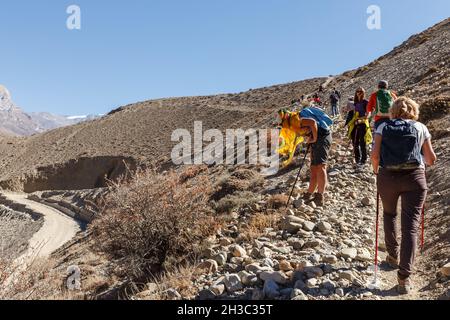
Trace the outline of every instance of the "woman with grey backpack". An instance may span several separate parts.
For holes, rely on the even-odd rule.
[[[377,182],[378,192],[382,202],[384,211],[384,227],[386,246],[388,253],[386,263],[398,270],[398,291],[402,294],[408,294],[412,289],[411,277],[416,256],[419,228],[428,188],[426,180],[425,165],[433,166],[437,159],[431,143],[431,136],[426,126],[418,121],[419,115],[419,105],[411,99],[404,97],[399,97],[394,103],[390,111],[390,120],[382,124],[376,129],[374,149],[372,155],[372,163],[374,171],[378,176]],[[398,243],[396,226],[398,201],[401,196],[401,244]]]

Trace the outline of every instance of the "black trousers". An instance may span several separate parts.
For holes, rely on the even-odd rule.
[[[360,163],[365,164],[367,160],[367,147],[365,139],[366,132],[367,128],[365,124],[359,124],[357,125],[356,125],[352,132],[351,136],[354,150],[354,154],[356,163]]]

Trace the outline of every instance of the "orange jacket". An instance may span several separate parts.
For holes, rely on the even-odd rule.
[[[367,111],[371,113],[372,113],[376,110],[377,104],[377,95],[378,91],[377,91],[373,93],[372,94],[369,101],[369,102],[367,106]],[[397,99],[397,95],[392,91],[390,91],[391,94],[393,99],[395,100]],[[375,115],[374,120],[375,122],[382,118],[382,117]]]

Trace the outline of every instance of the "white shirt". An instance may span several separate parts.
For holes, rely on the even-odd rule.
[[[419,145],[422,147],[427,140],[431,139],[431,135],[427,127],[423,124],[417,121],[402,119],[405,121],[412,124],[416,129],[418,132]],[[375,133],[382,136],[383,131],[386,125],[386,123],[382,123],[378,128]],[[420,167],[425,169],[425,164],[422,155],[422,159]]]

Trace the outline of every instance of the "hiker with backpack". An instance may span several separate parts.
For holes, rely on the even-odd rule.
[[[327,163],[332,141],[331,126],[333,122],[324,111],[315,107],[309,107],[304,109],[299,113],[300,119],[300,127],[304,128],[310,132],[310,137],[307,142],[310,146],[311,152],[311,165],[310,169],[311,173],[309,187],[307,193],[304,194],[303,199],[306,203],[314,202],[318,206],[323,206],[325,201],[324,196],[328,182],[327,179]]]
[[[367,108],[368,102],[365,98],[365,90],[361,87],[356,90],[354,101],[354,110],[352,119],[348,122],[349,130],[349,137],[351,140],[353,145],[355,161],[356,165],[356,169],[360,169],[366,164],[367,158],[367,145],[372,143],[372,135],[369,122]]]
[[[338,92],[334,89],[330,95],[331,113],[333,117],[337,116],[340,114],[339,110],[339,106],[340,96]]]
[[[378,90],[372,94],[369,100],[367,107],[368,112],[371,113],[374,118],[375,124],[374,123],[375,130],[384,122],[389,121],[390,117],[389,111],[397,97],[395,93],[388,89],[390,84],[384,80],[379,82],[378,86]]]
[[[419,113],[419,105],[411,99],[404,97],[400,97],[394,102],[390,111],[391,117],[378,126],[375,135],[375,143],[372,155],[372,163],[374,171],[378,176],[377,180],[378,194],[381,198],[384,211],[384,227],[386,246],[388,254],[386,261],[388,265],[398,270],[398,292],[402,294],[408,294],[412,289],[411,277],[417,249],[418,231],[428,189],[425,172],[425,165],[434,165],[436,158],[431,142],[431,136],[426,126],[418,121]],[[401,244],[397,242],[396,222],[397,218],[397,206],[399,197],[401,197]]]

